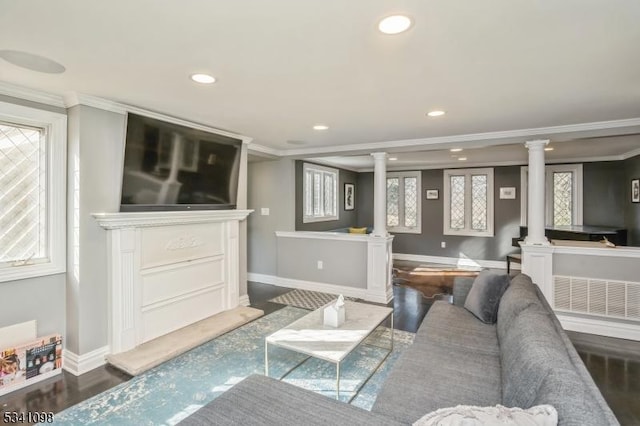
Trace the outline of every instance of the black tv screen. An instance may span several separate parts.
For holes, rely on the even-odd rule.
[[[232,209],[236,207],[241,146],[241,140],[129,113],[127,121],[120,211],[180,210],[201,209]]]

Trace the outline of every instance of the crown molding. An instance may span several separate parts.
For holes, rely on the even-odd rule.
[[[284,156],[284,152],[282,150],[271,148],[263,145],[252,143],[248,148],[250,153],[267,157],[280,157]]]
[[[633,150],[626,153],[621,156],[622,157],[621,159],[625,160],[636,156],[639,155],[640,155],[640,148]]]
[[[252,142],[253,138],[202,124],[157,112],[134,106],[90,95],[75,93],[70,93],[64,97],[66,107],[70,108],[77,105],[83,105],[124,115],[128,113],[132,113],[163,121],[225,136],[236,139],[240,139],[244,144],[248,144]]]
[[[7,96],[57,107],[65,108],[64,98],[62,96],[45,92],[38,90],[25,87],[6,82],[0,81],[0,94]]]
[[[480,133],[413,139],[399,140],[347,145],[292,149],[281,151],[283,156],[306,156],[319,154],[326,155],[343,153],[382,151],[393,149],[413,149],[429,147],[433,148],[439,145],[445,147],[455,143],[465,147],[484,146],[483,142],[488,142],[492,145],[510,144],[518,141],[525,142],[529,138],[539,139],[543,137],[571,133],[601,131],[611,129],[618,129],[628,127],[635,128],[640,132],[640,118],[627,119],[546,127]]]
[[[515,160],[511,161],[494,162],[490,161],[482,162],[478,161],[474,162],[455,162],[430,165],[421,165],[417,164],[404,166],[400,165],[396,166],[388,166],[386,171],[403,171],[426,170],[449,169],[488,167],[521,166],[525,166],[529,163],[525,160],[520,161]],[[546,165],[557,164],[586,163],[594,162],[621,161],[640,154],[640,150],[635,150],[633,155],[626,154],[622,155],[603,156],[593,157],[585,157],[565,158],[544,161]],[[374,167],[364,167],[360,168],[354,168],[346,169],[361,173],[374,171]],[[326,164],[333,167],[345,168],[344,166],[333,164],[327,161]],[[316,158],[311,161],[317,161]]]
[[[106,99],[84,94],[73,92],[65,95],[64,99],[66,108],[70,108],[79,105],[89,106],[95,108],[120,114],[125,115],[129,110],[125,105],[112,101]]]
[[[316,158],[305,158],[300,161],[312,163],[339,169],[354,172],[358,172],[363,171],[357,167],[345,166],[336,164],[332,162],[321,157]],[[371,170],[373,171],[373,167]]]

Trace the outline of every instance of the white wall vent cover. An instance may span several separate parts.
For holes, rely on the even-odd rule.
[[[632,282],[611,281],[578,277],[554,276],[553,305],[556,310],[580,313],[616,318],[621,318],[635,320],[640,320],[640,283]]]

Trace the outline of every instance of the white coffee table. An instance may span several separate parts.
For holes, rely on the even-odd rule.
[[[375,330],[388,318],[391,317],[391,327],[390,346],[387,353],[364,381],[355,391],[352,399],[367,382],[393,350],[393,308],[349,301],[345,301],[346,320],[344,324],[337,328],[323,325],[323,314],[324,306],[310,313],[265,338],[265,375],[269,377],[269,367],[268,350],[271,345],[308,355],[303,361],[294,366],[278,379],[281,380],[311,357],[334,363],[336,367],[336,400],[340,394],[340,363]]]

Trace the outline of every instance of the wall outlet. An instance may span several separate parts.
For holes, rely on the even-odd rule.
[[[269,216],[270,212],[270,209],[268,208],[261,208],[261,215],[265,216]]]
[[[441,243],[441,248],[446,248],[446,243],[447,242],[443,241]]]
[[[319,260],[317,262],[317,269],[322,270],[323,268],[323,261]]]

